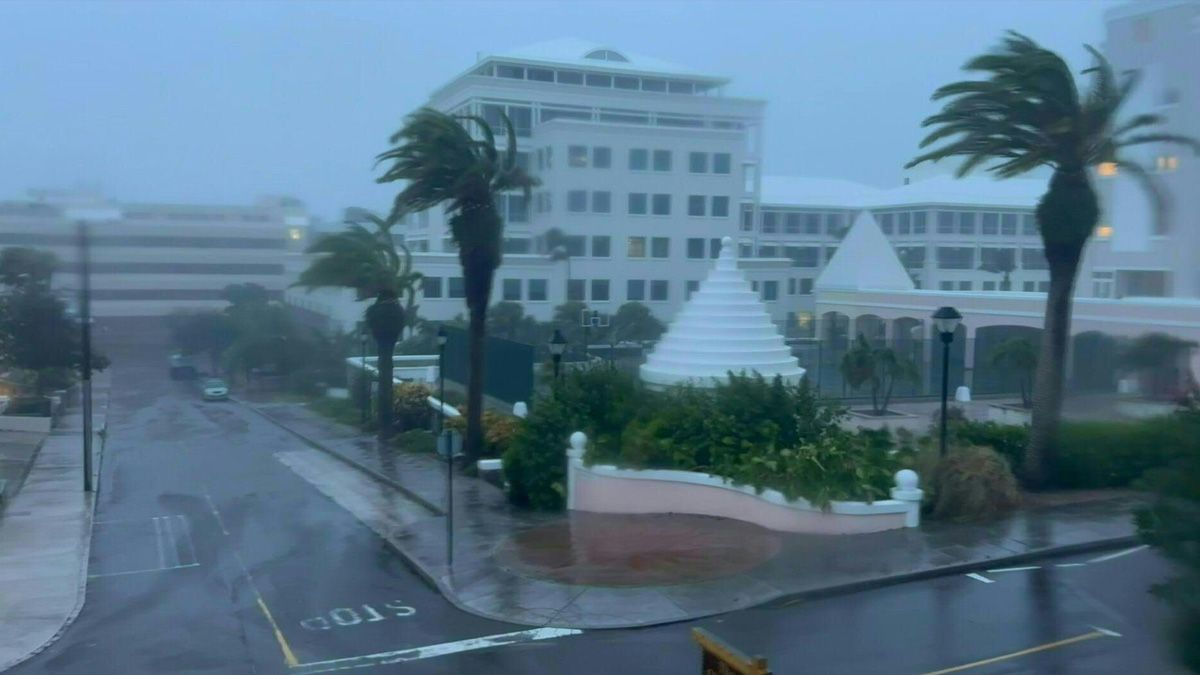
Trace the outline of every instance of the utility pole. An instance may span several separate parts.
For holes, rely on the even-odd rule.
[[[89,493],[93,491],[92,478],[92,379],[91,342],[90,285],[89,234],[87,223],[80,220],[78,224],[78,246],[79,250],[81,283],[80,289],[81,355],[81,394],[83,425],[83,456],[84,490]]]

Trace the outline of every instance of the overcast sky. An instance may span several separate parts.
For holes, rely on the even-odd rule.
[[[765,173],[846,178],[883,186],[899,183],[901,166],[916,151],[920,120],[934,109],[927,97],[937,85],[956,78],[965,59],[995,44],[1004,29],[1016,29],[1065,54],[1073,65],[1086,65],[1082,43],[1103,41],[1103,11],[1115,3],[1101,0],[870,0],[739,2],[614,1],[610,2],[131,2],[8,2],[0,2],[0,199],[19,198],[30,188],[96,186],[117,200],[247,204],[260,194],[288,194],[304,200],[317,215],[333,217],[347,206],[386,208],[392,188],[373,184],[373,158],[405,114],[424,102],[429,92],[473,63],[477,52],[496,52],[557,37],[577,37],[733,78],[728,94],[767,99]]]

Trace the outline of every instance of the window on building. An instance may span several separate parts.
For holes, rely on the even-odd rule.
[[[997,282],[993,281],[982,281],[982,291],[993,291],[997,290]]]
[[[788,295],[795,295],[797,287],[797,280],[794,278],[789,278],[787,281],[787,291]]]
[[[554,82],[555,79],[553,70],[538,68],[526,68],[526,76],[528,80],[547,82]]]
[[[760,285],[758,281],[751,281],[751,287],[754,292],[758,292],[759,291],[759,287]]]
[[[668,300],[669,284],[667,280],[652,280],[650,283],[650,301],[664,301]]]
[[[642,236],[632,236],[628,238],[627,257],[632,258],[642,258],[646,257],[646,237]]]
[[[953,234],[955,231],[956,218],[954,212],[946,211],[937,211],[937,234]]]
[[[690,300],[693,293],[697,292],[699,289],[700,282],[696,280],[688,280],[686,283],[686,287],[685,291],[686,295],[685,300]]]
[[[699,195],[690,195],[688,198],[688,216],[706,216],[706,197]]]
[[[528,301],[547,301],[547,289],[548,283],[546,279],[530,279],[528,282]]]
[[[605,74],[587,73],[585,76],[585,85],[590,87],[607,88],[612,88],[612,76]]]
[[[927,230],[926,224],[927,214],[925,211],[917,211],[912,213],[912,234],[925,234]]]
[[[778,230],[778,213],[773,211],[763,211],[761,221],[762,221],[761,230],[764,233],[776,233]]]
[[[758,247],[758,257],[763,258],[773,258],[778,257],[779,253],[778,245],[770,244],[763,244]]]
[[[579,279],[567,279],[567,301],[577,301],[582,302],[586,300],[585,293],[585,280]]]
[[[986,236],[998,234],[999,228],[999,214],[993,213],[983,213],[981,221],[981,234]]]
[[[594,191],[592,194],[592,212],[597,213],[611,213],[611,192],[607,191]]]
[[[502,284],[502,299],[508,301],[520,301],[522,298],[522,279],[503,279]]]
[[[960,281],[958,284],[958,290],[963,291],[971,291],[973,287],[973,281]]]
[[[975,222],[976,220],[974,212],[958,212],[958,220],[959,234],[972,235],[975,233]]]
[[[652,78],[642,78],[642,91],[661,92],[666,92],[667,88],[667,84],[665,80]]]
[[[629,170],[642,171],[648,170],[649,166],[649,154],[647,149],[629,149]]]
[[[1048,269],[1048,264],[1045,258],[1043,250],[1039,248],[1021,248],[1021,267],[1026,270],[1044,270]]]
[[[591,282],[591,300],[594,302],[605,302],[609,300],[610,282],[608,279],[593,279]]]
[[[954,282],[950,281],[940,281],[939,284],[939,290],[946,291],[952,291],[956,288]]]
[[[668,150],[653,150],[653,170],[663,172],[671,171],[672,167],[672,153]]]
[[[894,219],[892,213],[881,213],[878,218],[881,231],[886,235],[892,235],[894,232]]]
[[[753,248],[751,244],[747,243],[738,243],[738,257],[743,258],[749,258],[753,256]]]
[[[645,301],[645,280],[629,279],[627,283],[626,301]]]
[[[597,146],[592,148],[592,164],[593,168],[602,169],[607,169],[611,167],[611,148],[603,146]]]
[[[583,190],[572,190],[567,192],[567,203],[568,211],[574,213],[579,213],[586,212],[588,197],[587,191]]]
[[[557,72],[557,81],[562,84],[583,85],[583,73],[576,71],[565,71],[561,70]]]
[[[1025,292],[1036,292],[1036,283],[1032,281],[1023,282],[1022,290]]]
[[[671,212],[671,194],[654,194],[652,198],[652,211],[653,215],[668,216]]]
[[[614,87],[619,89],[634,90],[638,90],[640,87],[640,82],[637,77],[623,76],[614,76]]]
[[[897,214],[897,231],[898,235],[907,235],[911,234],[911,216],[910,212],[904,211]]]
[[[495,73],[497,77],[516,79],[525,79],[525,70],[523,67],[503,64],[497,64],[495,68]]]
[[[728,196],[713,196],[712,198],[710,215],[713,217],[725,218],[729,216],[729,205],[730,201]]]
[[[836,254],[839,247],[829,246],[824,248],[825,254],[825,260],[827,264]]]
[[[461,298],[465,297],[465,290],[464,279],[461,277],[450,277],[448,283],[448,298]]]
[[[1022,214],[1022,234],[1028,236],[1035,236],[1039,234],[1035,214]]]
[[[705,259],[705,240],[702,238],[688,238],[686,246],[687,254],[687,258],[692,259]]]
[[[591,256],[597,258],[609,258],[611,253],[611,237],[607,235],[597,235],[591,237]]]
[[[702,152],[689,152],[689,173],[708,173],[708,153]]]
[[[995,270],[1014,269],[1016,265],[1016,249],[1012,248],[996,248],[986,247],[980,249],[980,266],[990,270]]]
[[[579,145],[568,145],[568,166],[572,168],[586,168],[588,165],[589,154],[587,146]]]
[[[801,230],[801,216],[797,213],[787,213],[784,217],[784,232],[790,234],[799,234]]]
[[[1110,271],[1094,271],[1092,274],[1093,292],[1093,296],[1100,298],[1109,298],[1113,296],[1114,272]]]
[[[709,241],[710,245],[710,259],[718,259],[722,245],[721,238],[711,238]]]
[[[844,223],[844,217],[842,213],[827,213],[825,216],[826,231],[828,235],[840,237],[845,234]]]
[[[1001,226],[1000,233],[1004,236],[1015,236],[1017,232],[1017,214],[1013,213],[1005,213],[1001,215]]]
[[[897,256],[906,269],[924,269],[926,258],[926,247],[922,246],[905,246],[896,248]]]
[[[569,257],[581,257],[585,255],[586,243],[586,237],[582,235],[568,235],[563,238],[564,246]]]
[[[481,116],[484,120],[497,136],[505,134],[506,132],[503,122],[503,117],[505,113],[505,106],[496,104],[485,104],[481,105]]]
[[[509,254],[528,254],[531,249],[531,239],[524,237],[515,237],[513,238],[505,238],[503,244],[503,252]]]
[[[802,295],[811,295],[813,291],[813,278],[800,278],[800,284],[799,293]]]
[[[553,151],[553,146],[547,146],[545,149],[545,155],[546,169],[552,169]]]
[[[442,278],[438,277],[431,277],[427,276],[422,278],[423,287],[422,290],[424,298],[442,298]]]
[[[651,241],[651,257],[656,258],[669,258],[669,247],[670,239],[667,237],[653,237]]]
[[[807,213],[803,215],[804,223],[804,232],[807,234],[820,234],[820,214],[816,213]]]
[[[524,223],[529,221],[529,207],[528,200],[524,194],[510,194],[504,195],[507,208],[507,222],[518,223]]]
[[[628,205],[627,210],[630,215],[645,215],[647,212],[647,207],[648,195],[645,193],[629,193],[628,198]]]
[[[778,281],[774,280],[768,280],[763,282],[763,300],[769,302],[778,300]]]
[[[1039,281],[1037,285],[1038,292],[1044,293],[1048,293],[1050,284],[1049,285],[1049,281]]]
[[[753,212],[752,207],[743,205],[741,215],[741,231],[749,232],[753,230]]]
[[[937,247],[937,264],[939,269],[972,269],[975,267],[974,262],[975,249],[971,247]]]
[[[730,153],[714,153],[712,160],[712,169],[714,174],[731,174],[731,157]]]

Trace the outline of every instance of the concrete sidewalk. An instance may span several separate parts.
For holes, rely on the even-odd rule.
[[[44,649],[61,634],[82,608],[86,586],[94,504],[94,495],[83,491],[82,418],[77,404],[72,406],[45,440],[21,488],[0,519],[0,588],[3,592],[3,601],[0,605],[0,671],[10,668]],[[99,477],[107,406],[107,378],[97,378],[94,394],[94,474]]]
[[[1048,556],[1133,544],[1135,531],[1130,513],[1138,500],[1128,496],[1019,511],[1009,518],[983,524],[928,523],[919,528],[850,536],[793,535],[769,531],[736,521],[690,516],[612,516],[596,514],[541,514],[511,509],[498,489],[481,480],[455,476],[454,570],[447,567],[444,465],[433,457],[381,446],[296,404],[273,404],[254,408],[326,453],[289,453],[282,460],[395,546],[421,574],[462,610],[490,618],[536,626],[611,628],[651,625],[693,619],[776,601],[844,592],[946,574],[988,570]],[[396,505],[403,493],[418,494],[438,509]]]

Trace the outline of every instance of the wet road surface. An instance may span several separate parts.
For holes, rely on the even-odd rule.
[[[1043,562],[1036,568],[952,576],[840,597],[775,605],[689,623],[642,629],[563,634],[483,619],[458,611],[413,575],[390,545],[274,458],[275,453],[300,449],[299,441],[236,403],[202,403],[194,384],[169,381],[158,358],[115,367],[106,454],[94,538],[86,605],[62,639],[13,673],[314,673],[352,670],[367,673],[682,673],[699,671],[698,651],[688,635],[692,626],[702,626],[746,652],[768,656],[775,673],[1172,673],[1164,637],[1166,610],[1147,590],[1170,570],[1153,552],[1142,550],[1104,560],[1105,553]]]

